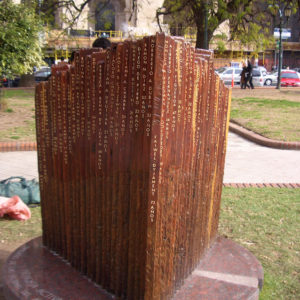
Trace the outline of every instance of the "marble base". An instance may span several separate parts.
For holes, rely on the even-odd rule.
[[[116,299],[118,298],[108,293],[79,272],[72,268],[70,264],[43,246],[41,238],[37,238],[30,241],[19,248],[9,257],[2,269],[2,278],[4,294],[7,300],[23,299],[38,300],[44,299],[59,300],[101,300]],[[258,299],[259,294],[259,290],[262,286],[263,280],[263,271],[261,265],[249,251],[230,240],[219,237],[205,255],[198,266],[194,271],[185,281],[183,286],[177,291],[172,300],[219,299]]]

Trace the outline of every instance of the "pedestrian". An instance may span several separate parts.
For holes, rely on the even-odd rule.
[[[69,64],[74,65],[75,53],[75,51],[72,51],[69,61]]]
[[[240,75],[241,75],[241,81],[240,83],[241,89],[246,89],[247,82],[246,81],[246,75],[247,69],[245,63],[243,63],[243,66],[242,71]]]
[[[253,68],[251,63],[248,59],[248,65],[246,69],[246,86],[249,88],[254,89],[253,83],[252,81],[252,77],[253,75],[252,74]],[[249,82],[249,86],[248,84]]]

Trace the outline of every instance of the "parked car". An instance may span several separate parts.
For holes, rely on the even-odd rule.
[[[281,72],[281,86],[285,87],[289,86],[294,87],[300,87],[300,78],[299,73],[295,72],[297,71],[290,70],[286,70]]]
[[[50,67],[47,67],[43,68],[35,72],[34,73],[34,77],[36,82],[39,82],[48,80],[48,79],[51,74],[51,69]]]
[[[18,87],[20,79],[20,77],[16,77],[12,79],[9,79],[5,77],[4,77],[1,79],[3,87]]]
[[[271,86],[273,84],[277,84],[278,77],[278,73],[277,71],[273,71],[275,72],[267,73],[264,77],[264,85],[269,86]]]
[[[223,67],[216,70],[216,72],[224,82],[226,84],[231,84],[232,82],[232,77],[233,77],[235,85],[239,85],[241,80],[241,76],[242,68]],[[272,77],[265,77],[267,74],[264,67],[254,67],[252,73],[253,78],[252,79],[253,85],[257,87],[258,86],[262,86],[265,84],[265,80],[270,78]],[[272,85],[272,80],[271,83]]]
[[[267,73],[267,69],[265,67],[261,66],[256,66],[253,68],[259,69],[264,72]]]
[[[222,67],[215,69],[215,72],[219,74],[220,73],[221,73],[227,69],[229,67]]]
[[[263,86],[265,81],[264,77],[266,74],[266,73],[263,69],[259,68],[253,68],[252,75],[253,76],[252,81],[254,86]]]
[[[216,72],[220,77],[220,79],[224,81],[225,84],[231,84],[233,77],[234,83],[235,84],[240,84],[240,75],[242,71],[242,68],[223,67],[216,70]]]
[[[295,71],[299,73],[300,73],[300,68],[298,67],[296,68],[291,69]]]

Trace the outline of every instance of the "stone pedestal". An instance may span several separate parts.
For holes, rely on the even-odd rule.
[[[53,252],[44,247],[40,238],[36,238],[25,244],[19,248],[9,257],[2,270],[2,277],[4,294],[7,300],[24,299],[66,299],[94,300],[119,299],[105,291],[98,285],[94,283]],[[258,299],[259,290],[262,286],[263,278],[263,273],[261,265],[253,255],[247,250],[228,239],[218,237],[203,257],[198,266],[193,272],[185,281],[183,286],[176,293],[172,300],[221,299]]]

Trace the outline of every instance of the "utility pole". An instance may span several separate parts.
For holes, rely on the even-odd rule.
[[[208,49],[209,48],[208,45],[208,33],[207,35],[208,27],[208,14],[207,5],[207,1],[205,1],[204,4],[205,15],[204,30],[204,49]]]
[[[282,13],[280,9],[279,10],[280,19],[279,28],[279,57],[278,74],[277,87],[275,88],[280,89],[281,85],[281,79],[282,61]]]

